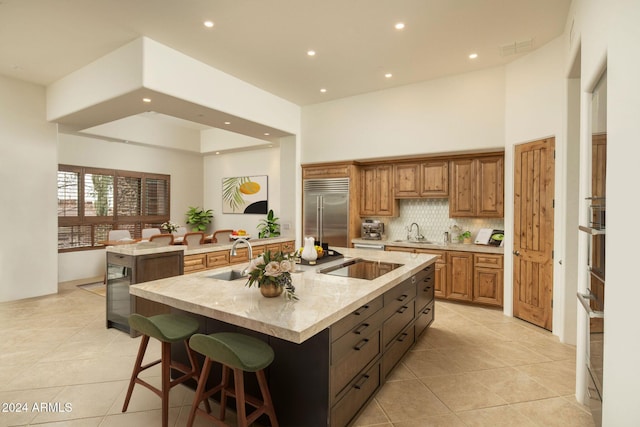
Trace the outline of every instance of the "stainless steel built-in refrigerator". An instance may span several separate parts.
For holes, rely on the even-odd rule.
[[[317,242],[328,244],[330,246],[348,247],[349,201],[349,178],[329,178],[325,179],[306,179],[303,183],[303,237],[313,236]]]

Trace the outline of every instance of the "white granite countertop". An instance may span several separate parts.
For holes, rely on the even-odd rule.
[[[345,255],[345,259],[359,257],[370,260],[404,264],[374,280],[355,279],[324,274],[316,270],[340,263],[343,259],[313,266],[297,265],[297,271],[291,275],[299,301],[287,301],[284,296],[275,298],[264,298],[258,288],[245,286],[246,278],[230,281],[214,279],[212,275],[233,269],[227,267],[133,285],[129,291],[133,295],[263,333],[296,343],[301,343],[434,262],[436,257],[432,255],[342,248],[331,248]],[[232,267],[238,269],[245,268],[245,263]]]
[[[106,251],[126,255],[143,255],[175,251],[184,251],[185,255],[197,254],[231,249],[233,242],[218,243],[212,244],[206,244],[194,249],[190,249],[185,245],[176,245],[162,246],[155,243],[146,241],[137,243],[123,244],[112,246],[106,246]],[[295,240],[293,237],[280,237],[276,238],[256,239],[248,240],[253,246],[259,246],[280,243]],[[246,247],[245,243],[239,243],[238,247]]]
[[[374,240],[366,239],[352,239],[351,243],[377,244],[381,244],[385,246],[408,247],[414,248],[429,249],[452,251],[474,252],[481,253],[488,253],[503,254],[505,248],[487,245],[452,243],[427,243],[407,241]]]

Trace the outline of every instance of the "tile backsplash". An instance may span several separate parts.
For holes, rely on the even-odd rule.
[[[407,235],[407,227],[415,222],[419,225],[420,232],[428,240],[442,242],[444,231],[450,231],[450,227],[457,225],[463,230],[471,231],[473,240],[480,228],[504,229],[504,220],[500,218],[449,218],[449,199],[401,199],[399,203],[400,213],[397,218],[376,218],[385,223],[385,233],[388,240],[406,239]],[[415,235],[415,225],[411,234]]]

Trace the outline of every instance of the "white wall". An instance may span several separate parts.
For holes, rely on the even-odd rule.
[[[564,256],[564,226],[565,198],[563,197],[564,167],[566,148],[565,126],[566,118],[566,79],[563,54],[564,38],[560,37],[535,51],[511,63],[506,66],[505,151],[505,288],[504,296],[505,312],[513,313],[513,257],[511,251],[513,244],[513,160],[515,145],[548,137],[555,137],[556,150],[555,173],[554,247],[555,255],[553,270],[553,298],[554,302],[552,331],[564,342],[575,344],[576,340],[575,326],[576,312],[576,283],[565,283],[561,262]],[[567,312],[571,313],[569,323],[565,323],[565,316]]]
[[[251,214],[223,214],[222,209],[222,179],[229,177],[263,175],[268,175],[268,208],[273,209],[276,216],[281,218],[281,147],[276,147],[250,151],[204,156],[204,202],[205,208],[214,210],[214,218],[212,230],[221,229],[245,229],[252,237],[257,238],[258,232],[257,226],[261,220],[265,219],[267,215]]]
[[[302,111],[302,143],[304,148],[301,154],[302,163],[379,157],[442,153],[465,150],[479,150],[504,147],[504,83],[504,67],[499,67],[352,97],[304,107]]]
[[[189,206],[202,206],[204,185],[203,172],[203,160],[199,154],[108,141],[75,135],[59,134],[58,159],[61,164],[109,168],[171,175],[171,220],[181,225],[185,225],[185,215]],[[104,273],[104,249],[59,254],[59,268],[58,281],[65,281],[99,276]]]
[[[22,82],[0,76],[0,179],[3,184],[0,188],[0,221],[4,243],[0,249],[0,301],[4,301],[48,294],[57,292],[57,224],[56,179],[57,173],[56,156],[56,126],[45,121],[45,91],[43,87]]]

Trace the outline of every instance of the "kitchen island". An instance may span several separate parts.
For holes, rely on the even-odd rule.
[[[372,397],[393,368],[433,318],[433,277],[435,257],[426,254],[393,253],[341,248],[335,248],[348,259],[356,257],[399,266],[372,280],[360,279],[325,274],[318,271],[345,260],[341,259],[317,266],[298,266],[292,277],[299,301],[289,301],[284,298],[263,298],[258,289],[245,287],[245,279],[226,281],[210,277],[231,268],[211,270],[134,285],[130,290],[132,295],[169,306],[172,310],[189,313],[200,321],[202,334],[225,330],[243,332],[264,339],[275,349],[276,358],[266,373],[280,423],[284,426],[347,426]],[[183,357],[176,346],[175,357]]]

